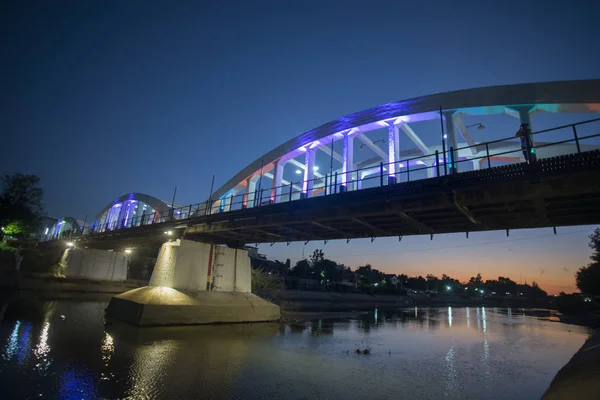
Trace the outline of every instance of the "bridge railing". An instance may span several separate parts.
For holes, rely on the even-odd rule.
[[[537,159],[586,151],[592,142],[600,143],[600,118],[585,121],[538,131],[531,134],[531,146],[522,147],[520,138],[513,136],[501,139],[458,148],[447,147],[445,152],[436,151],[430,154],[416,156],[390,163],[381,163],[341,173],[337,172],[326,174],[308,181],[300,179],[281,186],[265,188],[261,187],[262,179],[255,190],[187,206],[157,211],[151,214],[143,214],[107,224],[94,223],[86,232],[71,233],[71,237],[86,235],[93,235],[127,228],[164,223],[169,221],[184,220],[205,215],[298,200],[310,197],[324,196],[367,188],[455,174],[464,171],[481,169],[521,162],[529,158],[533,163]],[[542,142],[544,135],[559,132],[560,140],[552,142]],[[557,153],[558,146],[563,146],[563,153]]]

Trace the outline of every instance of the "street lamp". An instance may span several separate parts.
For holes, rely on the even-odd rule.
[[[484,125],[481,123],[476,123],[474,124],[473,124],[465,126],[465,128],[474,127],[472,126],[477,126],[476,130],[481,130],[485,129],[485,125]]]

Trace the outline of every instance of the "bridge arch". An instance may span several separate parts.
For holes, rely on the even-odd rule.
[[[78,221],[72,217],[66,216],[59,219],[53,224],[45,227],[43,237],[48,238],[45,240],[59,238],[64,235],[68,235],[73,233],[77,233],[81,232],[81,227]]]
[[[354,139],[377,156],[377,160],[364,168],[377,168],[381,162],[391,165],[384,173],[395,180],[400,168],[412,168],[414,162],[397,164],[407,152],[399,147],[399,135],[404,133],[416,148],[416,154],[431,154],[438,150],[442,153],[441,145],[427,145],[409,124],[416,122],[442,119],[447,138],[447,150],[476,145],[463,121],[462,116],[506,114],[529,124],[531,116],[539,112],[554,113],[600,113],[600,79],[588,80],[546,82],[486,87],[446,92],[400,101],[395,101],[342,117],[297,136],[259,157],[239,172],[213,193],[211,212],[233,210],[233,204],[237,204],[239,208],[302,197],[311,197],[325,191],[345,185],[347,180],[362,180],[360,176],[349,176],[359,163],[354,163]],[[330,175],[328,179],[316,168],[315,157],[320,150],[337,163],[337,168],[327,168]],[[510,150],[517,154],[509,160],[519,160],[518,143],[493,146],[491,156],[500,162],[509,158],[497,156]],[[468,160],[477,156],[476,152],[484,149],[466,149],[449,156],[457,160]],[[387,128],[387,135],[382,139],[369,138],[366,133]],[[423,165],[433,166],[439,163],[449,163],[448,158],[438,160],[434,158],[419,160]],[[342,141],[342,154],[333,151],[333,144]],[[473,161],[473,168],[479,168],[480,161]]]
[[[162,222],[164,217],[161,213],[171,208],[167,203],[155,197],[141,193],[127,193],[117,198],[108,204],[98,213],[92,226],[92,230],[98,232],[117,229],[128,226],[136,226],[143,225],[155,222]]]

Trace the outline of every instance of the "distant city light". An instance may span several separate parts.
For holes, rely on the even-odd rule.
[[[446,286],[446,290],[449,291],[451,291],[451,287],[450,286]]]

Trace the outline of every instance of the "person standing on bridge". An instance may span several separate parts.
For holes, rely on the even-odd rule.
[[[521,145],[525,160],[529,163],[536,161],[536,156],[533,148],[533,144],[531,135],[531,131],[527,123],[522,123],[518,131],[515,136],[520,137],[521,141]]]

